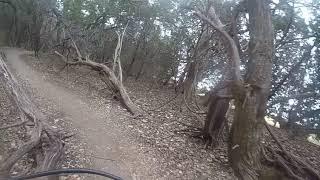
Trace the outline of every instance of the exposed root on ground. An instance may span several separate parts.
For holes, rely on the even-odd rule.
[[[62,141],[63,135],[51,128],[46,122],[46,117],[44,116],[33,102],[25,91],[18,83],[8,68],[4,61],[5,57],[3,53],[0,56],[0,80],[7,92],[11,97],[17,107],[20,114],[20,119],[23,121],[5,127],[1,127],[2,130],[15,127],[27,125],[32,127],[32,132],[31,130],[29,141],[20,146],[19,149],[13,152],[0,163],[0,178],[10,178],[10,172],[14,165],[25,155],[29,153],[31,154],[37,151],[34,163],[35,171],[41,171],[53,169],[58,168],[60,164],[62,157],[64,153],[64,145]],[[58,179],[58,177],[48,177],[47,179],[53,180],[54,179]]]
[[[300,158],[289,152],[285,150],[285,149],[280,142],[271,129],[266,123],[265,126],[279,148],[279,150],[275,150],[272,148],[267,146],[263,147],[262,151],[262,155],[264,159],[267,163],[267,165],[278,167],[279,167],[284,170],[287,176],[288,176],[293,179],[300,180],[307,179],[311,179],[320,180],[320,176],[318,172],[309,164]]]

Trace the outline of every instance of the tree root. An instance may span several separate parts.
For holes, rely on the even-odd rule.
[[[24,90],[18,83],[14,77],[11,73],[4,61],[5,56],[0,56],[0,81],[6,90],[11,96],[19,111],[22,122],[2,128],[3,129],[11,128],[12,127],[25,125],[27,122],[31,122],[34,125],[31,134],[30,140],[21,146],[14,152],[2,161],[0,161],[0,178],[10,178],[10,172],[12,168],[25,154],[30,153],[35,150],[36,147],[40,148],[43,153],[39,154],[43,157],[43,160],[36,163],[36,171],[43,170],[48,170],[58,168],[61,157],[64,151],[62,139],[61,135],[57,132],[53,130],[50,126],[45,123],[45,117],[31,100],[30,98]],[[49,180],[57,179],[57,177],[50,177],[46,178]]]
[[[290,178],[298,180],[309,179],[311,179],[320,180],[320,177],[319,173],[306,162],[300,158],[285,150],[284,148],[278,139],[274,134],[271,129],[266,123],[265,126],[272,137],[281,150],[277,151],[276,151],[270,147],[265,146],[262,150],[262,154],[264,158],[270,165],[277,166],[281,167]],[[268,151],[270,155],[266,155]]]

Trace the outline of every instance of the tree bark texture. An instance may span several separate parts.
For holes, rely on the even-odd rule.
[[[271,84],[272,62],[274,45],[273,44],[273,30],[268,2],[264,0],[248,0],[249,24],[250,35],[249,52],[249,57],[248,71],[246,75],[244,86],[239,89],[234,87],[235,103],[236,107],[235,112],[235,118],[231,130],[229,152],[232,167],[239,178],[245,180],[252,180],[259,179],[259,171],[261,170],[260,157],[261,150],[260,141],[262,130],[264,123],[264,118],[268,94],[269,94]]]
[[[203,129],[204,137],[207,142],[206,144],[216,146],[222,138],[222,133],[225,126],[227,122],[226,121],[226,114],[228,110],[229,106],[230,98],[219,97],[221,96],[214,94],[210,99],[209,109],[206,118],[205,124]]]

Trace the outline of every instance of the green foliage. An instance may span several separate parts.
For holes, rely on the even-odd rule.
[[[81,23],[83,19],[85,16],[85,14],[87,11],[84,7],[85,0],[64,0],[63,3],[63,12],[64,16],[65,16],[69,19],[70,19],[76,23]]]

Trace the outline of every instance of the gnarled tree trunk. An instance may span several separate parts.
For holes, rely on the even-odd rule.
[[[249,57],[250,55],[248,71],[246,75],[245,84],[241,89],[234,88],[235,102],[235,116],[231,131],[229,153],[232,166],[236,174],[240,179],[249,180],[259,179],[259,173],[261,170],[260,156],[261,152],[260,140],[262,131],[264,126],[264,119],[267,100],[271,84],[272,61],[274,48],[273,45],[273,30],[268,2],[263,0],[248,0],[248,7],[250,26],[249,28],[250,32]]]
[[[215,146],[218,145],[219,141],[221,141],[223,136],[222,135],[225,126],[227,122],[226,119],[226,115],[229,108],[229,104],[231,100],[232,96],[231,97],[230,87],[229,87],[227,82],[221,81],[221,82],[217,84],[215,88],[209,93],[209,96],[207,100],[203,103],[205,106],[209,106],[204,126],[203,130],[203,134],[204,138],[206,141],[206,146],[211,145]]]
[[[230,98],[219,97],[218,95],[213,95],[212,99],[210,103],[209,108],[204,127],[203,131],[205,140],[207,141],[207,145],[211,145],[216,146],[222,138],[222,133],[225,126],[227,122],[226,121],[226,114],[229,108],[229,106]]]
[[[297,157],[286,151],[265,122],[264,118],[268,94],[270,90],[273,52],[274,48],[273,43],[273,32],[269,6],[267,1],[259,0],[248,0],[248,9],[250,21],[250,33],[249,58],[248,69],[244,83],[240,75],[240,59],[238,50],[234,41],[226,32],[223,27],[213,8],[209,6],[209,17],[204,16],[198,9],[195,14],[210,25],[223,36],[225,48],[229,49],[228,53],[230,57],[232,81],[228,82],[236,106],[233,124],[230,134],[229,151],[229,155],[232,167],[239,178],[243,180],[254,180],[259,179],[263,180],[276,179],[287,179],[286,177],[299,180],[304,179],[320,179],[320,174],[307,163]],[[260,145],[264,125],[280,148],[280,153],[276,152],[272,148]],[[211,112],[215,111],[218,107],[213,104]],[[261,164],[262,156],[268,164]],[[266,150],[271,154],[272,158],[268,157]],[[210,111],[207,116],[210,117]]]

